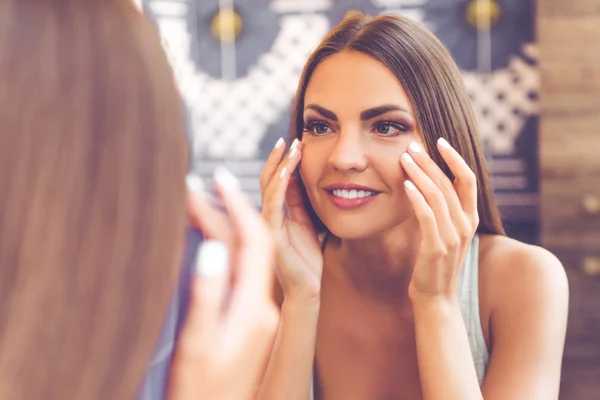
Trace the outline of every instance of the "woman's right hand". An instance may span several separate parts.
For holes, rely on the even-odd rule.
[[[188,198],[191,221],[201,231],[206,240],[201,244],[196,263],[197,275],[193,278],[188,314],[178,341],[169,378],[168,400],[212,399],[237,400],[255,399],[261,384],[278,327],[279,313],[271,295],[274,255],[273,241],[268,226],[247,197],[240,189],[235,178],[224,169],[217,176],[216,188],[226,212],[214,207],[200,187],[204,185],[193,175],[187,178],[191,193]]]
[[[275,241],[277,259],[276,272],[286,300],[295,299],[302,301],[318,300],[320,296],[320,288],[323,263],[323,258],[318,238],[311,220],[305,209],[300,186],[293,175],[300,162],[302,154],[302,143],[296,139],[293,143],[288,154],[284,156],[286,145],[284,140],[280,139],[270,155],[260,176],[260,182],[263,206],[262,213],[271,228]],[[287,206],[287,215],[283,206]]]

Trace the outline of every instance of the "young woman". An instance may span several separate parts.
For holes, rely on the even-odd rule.
[[[187,195],[185,183],[188,150],[180,102],[171,70],[154,28],[135,10],[129,0],[0,0],[0,399],[92,400],[133,399],[149,366],[168,305],[179,276],[189,206],[194,220],[207,236],[223,240],[234,238],[235,248],[210,241],[201,251],[199,274],[194,280],[188,319],[180,337],[170,381],[169,399],[219,398],[236,400],[255,396],[257,379],[261,378],[276,329],[278,315],[269,293],[273,242],[267,226],[244,197],[230,175],[222,171],[217,175],[217,190],[227,209],[233,226],[229,235],[219,238],[211,221],[221,215],[206,205],[202,195]],[[164,399],[164,373],[170,363],[163,358],[149,369],[156,390],[143,398]]]
[[[307,61],[299,86],[291,124],[293,144],[286,156],[283,140],[279,140],[262,173],[263,213],[275,234],[278,248],[278,276],[283,296],[281,324],[261,392],[261,399],[426,399],[430,400],[503,399],[557,399],[568,308],[568,284],[561,264],[550,252],[506,238],[493,196],[470,102],[459,72],[449,53],[434,36],[410,19],[388,16],[373,18],[359,15],[344,21],[328,35]]]

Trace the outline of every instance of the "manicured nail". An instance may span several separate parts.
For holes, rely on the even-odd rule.
[[[408,180],[407,179],[404,183],[406,189],[411,191],[416,189],[415,185],[410,181]]]
[[[214,172],[214,179],[224,188],[230,190],[235,190],[240,188],[240,183],[233,173],[230,172],[227,168],[223,167],[217,167]]]
[[[422,150],[421,146],[414,142],[409,145],[409,147],[410,151],[416,154],[418,154],[422,152]]]
[[[414,164],[414,161],[412,157],[407,153],[403,153],[402,158],[408,163]]]
[[[296,140],[295,138],[290,148],[292,149],[292,150],[296,148],[299,142],[299,141],[296,137]]]
[[[284,143],[284,139],[283,138],[279,138],[276,143],[274,147],[277,148],[282,147],[280,146]]]
[[[189,173],[188,173],[185,179],[186,179],[186,185],[191,192],[197,194],[201,194],[204,192],[205,186],[201,178],[196,174],[192,172],[191,172]]]
[[[293,158],[297,151],[297,148],[295,147],[293,148],[292,148],[289,154],[289,158]]]
[[[280,178],[284,178],[287,172],[287,168],[285,167],[283,167],[280,173]]]
[[[223,276],[228,273],[229,265],[229,256],[227,246],[222,242],[215,240],[209,240],[201,243],[198,253],[195,266],[197,273],[204,277],[214,278]]]
[[[440,137],[438,140],[439,145],[444,148],[451,148],[451,146],[444,138]]]

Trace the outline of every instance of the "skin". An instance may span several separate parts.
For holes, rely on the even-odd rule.
[[[188,206],[191,221],[203,234],[207,240],[201,246],[197,275],[192,282],[190,308],[178,342],[169,378],[168,400],[186,400],[198,398],[234,400],[255,399],[277,328],[279,313],[269,294],[272,281],[273,244],[269,229],[254,209],[250,201],[230,179],[215,182],[216,190],[227,214],[213,207],[209,196],[201,190],[197,178],[188,180],[189,187]]]
[[[563,267],[550,252],[499,235],[480,235],[479,260],[479,302],[482,327],[491,359],[483,385],[480,389],[456,295],[460,272],[478,223],[475,176],[457,152],[438,143],[438,149],[457,179],[451,183],[424,151],[410,101],[400,82],[383,64],[359,52],[341,52],[326,59],[315,70],[306,91],[304,117],[307,126],[301,143],[292,144],[293,150],[284,157],[285,145],[275,148],[261,176],[265,217],[273,229],[278,249],[278,274],[284,294],[280,328],[260,396],[264,399],[309,399],[313,362],[317,371],[317,398],[332,399],[548,399],[557,398],[568,308],[568,286]],[[357,210],[341,210],[332,204],[324,188],[333,183],[357,183],[374,189],[380,193],[374,201]],[[291,175],[298,167],[312,206],[333,235],[322,257]],[[363,120],[361,113],[387,104],[399,109]],[[283,213],[284,200],[291,213]]]

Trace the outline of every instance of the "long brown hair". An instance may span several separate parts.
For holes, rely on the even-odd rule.
[[[177,278],[185,231],[185,176],[188,158],[183,116],[172,73],[155,30],[128,0],[0,0],[0,399],[132,399],[149,364]]]
[[[449,178],[454,177],[437,150],[436,144],[438,137],[443,137],[459,152],[476,175],[478,186],[478,209],[480,220],[478,232],[485,233],[505,234],[494,198],[489,176],[479,138],[477,126],[468,94],[463,84],[461,75],[450,54],[435,36],[416,22],[400,16],[389,16],[371,17],[355,13],[343,21],[327,35],[305,64],[292,110],[291,139],[302,138],[304,99],[307,86],[314,70],[325,58],[342,51],[358,51],[370,56],[387,66],[395,75],[406,91],[416,114],[417,124],[428,152]],[[305,203],[318,231],[327,230],[312,208],[305,193]]]

